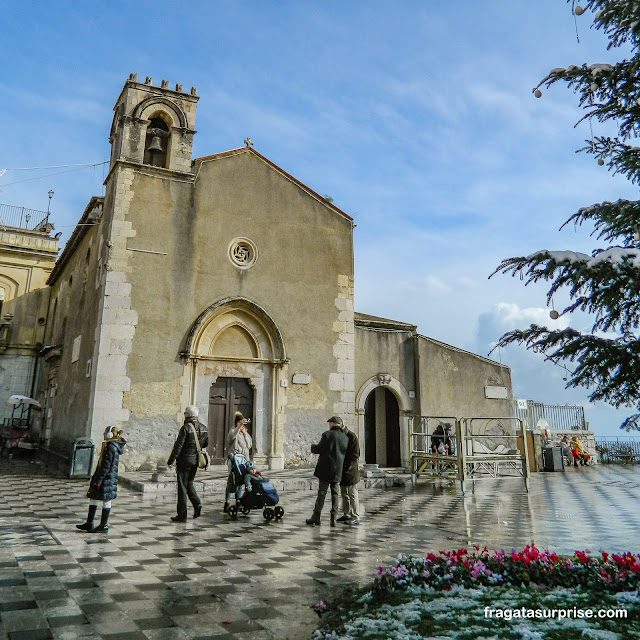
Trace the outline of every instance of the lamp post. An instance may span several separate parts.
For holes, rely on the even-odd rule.
[[[45,228],[47,227],[50,209],[50,206],[51,200],[54,194],[54,190],[49,190],[48,193],[48,199],[49,197],[48,203],[47,214],[45,222]]]

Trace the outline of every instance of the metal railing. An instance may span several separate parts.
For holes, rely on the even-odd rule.
[[[460,419],[436,416],[411,416],[409,420],[410,471],[412,483],[416,485],[418,477],[458,479],[464,494],[467,480],[473,481],[483,478],[506,478],[520,477],[524,479],[525,489],[529,491],[529,447],[527,443],[525,424],[522,419],[511,417],[482,418],[474,417]],[[447,422],[456,426],[450,436],[434,433],[436,426]],[[443,453],[437,450],[431,437],[447,443]]]
[[[628,436],[623,436],[619,437],[596,437],[596,449],[601,457],[601,462],[606,463],[633,463],[640,462],[640,437]]]
[[[548,428],[554,430],[587,430],[587,424],[585,420],[584,407],[572,405],[547,405],[531,401],[527,401],[527,408],[526,410],[515,407],[515,416],[525,422],[526,428],[531,429],[536,428],[539,420],[544,419],[548,422],[549,426]]]
[[[5,204],[0,204],[0,230],[6,227],[29,230],[37,230],[44,227],[44,223],[46,223],[48,215],[46,211],[37,210]]]

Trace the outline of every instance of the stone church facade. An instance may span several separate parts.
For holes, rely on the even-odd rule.
[[[104,197],[92,197],[49,278],[50,299],[38,389],[49,450],[68,453],[75,437],[90,437],[97,444],[106,425],[115,423],[126,431],[129,453],[123,461],[128,468],[151,467],[165,461],[180,424],[184,405],[195,404],[210,432],[209,451],[216,463],[225,461],[224,440],[237,409],[250,417],[256,460],[274,469],[311,462],[309,447],[325,429],[328,416],[338,414],[360,435],[364,459],[386,466],[406,465],[408,454],[407,420],[410,415],[511,416],[511,371],[500,364],[420,335],[413,325],[354,312],[354,220],[250,146],[191,160],[198,92],[138,81],[132,74],[118,97],[110,138],[112,150]],[[486,387],[505,389],[497,398],[486,393]]]

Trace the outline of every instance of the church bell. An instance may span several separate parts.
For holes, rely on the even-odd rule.
[[[160,136],[154,135],[148,148],[149,152],[162,152],[163,150],[161,144]]]

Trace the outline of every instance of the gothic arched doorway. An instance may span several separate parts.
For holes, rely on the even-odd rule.
[[[401,467],[400,424],[400,418],[399,403],[393,392],[388,387],[376,387],[368,395],[365,402],[365,463],[376,463],[382,466],[391,467]]]
[[[200,421],[208,425],[209,435],[209,452],[215,463],[222,463],[226,458],[226,436],[233,425],[235,411],[241,411],[245,417],[252,418],[250,431],[253,439],[253,455],[257,463],[269,463],[270,468],[284,468],[282,428],[276,417],[284,406],[284,396],[278,383],[281,368],[287,363],[281,334],[270,316],[256,304],[242,297],[219,301],[204,311],[192,327],[183,357],[189,362],[184,374],[190,388],[191,402],[200,408]]]

